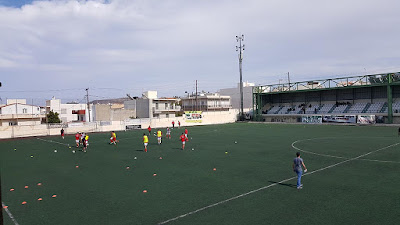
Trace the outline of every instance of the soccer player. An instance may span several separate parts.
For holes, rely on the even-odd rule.
[[[148,128],[147,128],[149,133],[149,137],[151,134],[151,129],[150,124]]]
[[[174,128],[175,123],[176,122],[172,121],[172,127]]]
[[[166,130],[167,128],[166,134],[166,138],[167,136],[170,140],[171,138],[171,132],[169,128],[167,126]]]
[[[145,147],[144,151],[147,152],[148,140],[148,135],[147,137],[145,133],[143,133],[143,137],[144,149]]]
[[[80,141],[83,146],[84,143],[85,133],[83,132],[82,131],[80,138],[82,139]]]
[[[307,172],[307,170],[302,158],[300,158],[300,152],[297,152],[296,155],[297,156],[293,161],[293,171],[296,172],[298,178],[297,181],[297,189],[302,189],[303,185],[301,183],[301,178],[303,171],[302,172],[302,167],[304,167],[304,172]]]
[[[110,144],[112,144],[116,145],[117,141],[116,138],[116,134],[113,130],[111,133],[110,142]]]
[[[187,138],[184,134],[183,132],[180,137],[180,139],[182,142],[182,150],[184,150],[185,146],[185,141],[187,141]]]
[[[76,146],[78,149],[79,146],[80,134],[77,132],[75,136],[76,142]]]
[[[83,138],[83,152],[86,152],[86,150],[89,144],[88,143],[89,136],[88,135],[84,135],[86,136]]]
[[[61,136],[63,140],[64,138],[64,129],[62,128],[60,132],[61,132]]]
[[[157,133],[157,137],[158,143],[160,146],[162,138],[162,134],[161,130],[158,130]]]
[[[188,131],[186,127],[185,130],[186,131],[184,131],[186,139],[188,139]]]
[[[179,129],[181,124],[179,120],[178,122],[178,127]]]

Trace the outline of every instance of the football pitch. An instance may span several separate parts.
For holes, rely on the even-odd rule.
[[[397,224],[400,219],[400,138],[395,127],[310,125],[237,123],[233,124],[188,127],[189,139],[183,152],[179,136],[183,132],[183,128],[172,130],[172,139],[163,138],[163,143],[159,146],[155,136],[149,136],[148,153],[143,152],[142,135],[148,130],[138,130],[116,133],[119,142],[116,146],[108,144],[110,133],[90,134],[88,153],[84,153],[75,148],[75,137],[69,134],[64,140],[57,136],[8,140],[0,141],[1,182],[2,202],[7,207],[3,209],[4,224],[42,224]],[[292,170],[293,159],[299,150],[309,171],[302,177],[303,189],[296,190],[296,175]]]

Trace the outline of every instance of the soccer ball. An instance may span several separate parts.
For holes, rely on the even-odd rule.
[[[237,141],[233,142],[236,144],[237,144]]]
[[[75,150],[73,150],[72,153],[75,153]]]
[[[194,149],[195,148],[192,148],[192,152]]]
[[[57,151],[58,150],[54,150],[55,154]]]
[[[135,161],[137,158],[138,157],[134,157]]]

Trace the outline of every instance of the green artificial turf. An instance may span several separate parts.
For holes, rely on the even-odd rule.
[[[118,145],[108,145],[110,133],[90,134],[88,153],[76,152],[74,135],[66,136],[65,141],[57,136],[0,141],[0,154],[2,185],[2,200],[19,224],[155,224],[184,215],[168,224],[397,224],[400,219],[400,178],[400,140],[395,127],[345,126],[266,124],[233,124],[189,127],[189,140],[184,151],[180,150],[181,144],[178,138],[183,129],[172,129],[172,140],[163,138],[163,144],[158,147],[156,137],[150,135],[149,152],[143,152],[142,136],[145,131],[137,130],[117,133]],[[297,191],[295,175],[291,168],[296,151],[291,145],[303,151],[302,157],[310,172],[301,179],[305,187]],[[13,224],[7,213],[3,210],[5,224]],[[261,191],[250,192],[264,187]]]

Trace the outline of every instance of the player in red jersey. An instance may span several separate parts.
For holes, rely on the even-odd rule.
[[[176,122],[172,121],[172,128],[174,128],[175,123]],[[399,129],[400,131],[400,128]]]
[[[170,140],[171,138],[171,132],[169,128],[170,127],[165,128],[167,129],[166,134],[166,138],[167,136]]]
[[[188,131],[185,127],[185,131],[184,131],[186,139],[188,139]]]
[[[79,146],[80,134],[78,133],[77,132],[75,136],[76,142],[76,146],[78,149]]]
[[[187,141],[188,140],[186,136],[185,136],[183,132],[180,137],[180,139],[182,142],[182,150],[184,150],[185,146],[185,141]]]
[[[150,124],[148,128],[147,128],[149,133],[149,137],[151,134],[151,129]]]
[[[178,127],[179,129],[181,124],[179,120],[178,122]]]
[[[62,128],[60,132],[61,132],[61,136],[63,140],[64,138],[64,134],[65,136],[64,131],[64,129]]]

